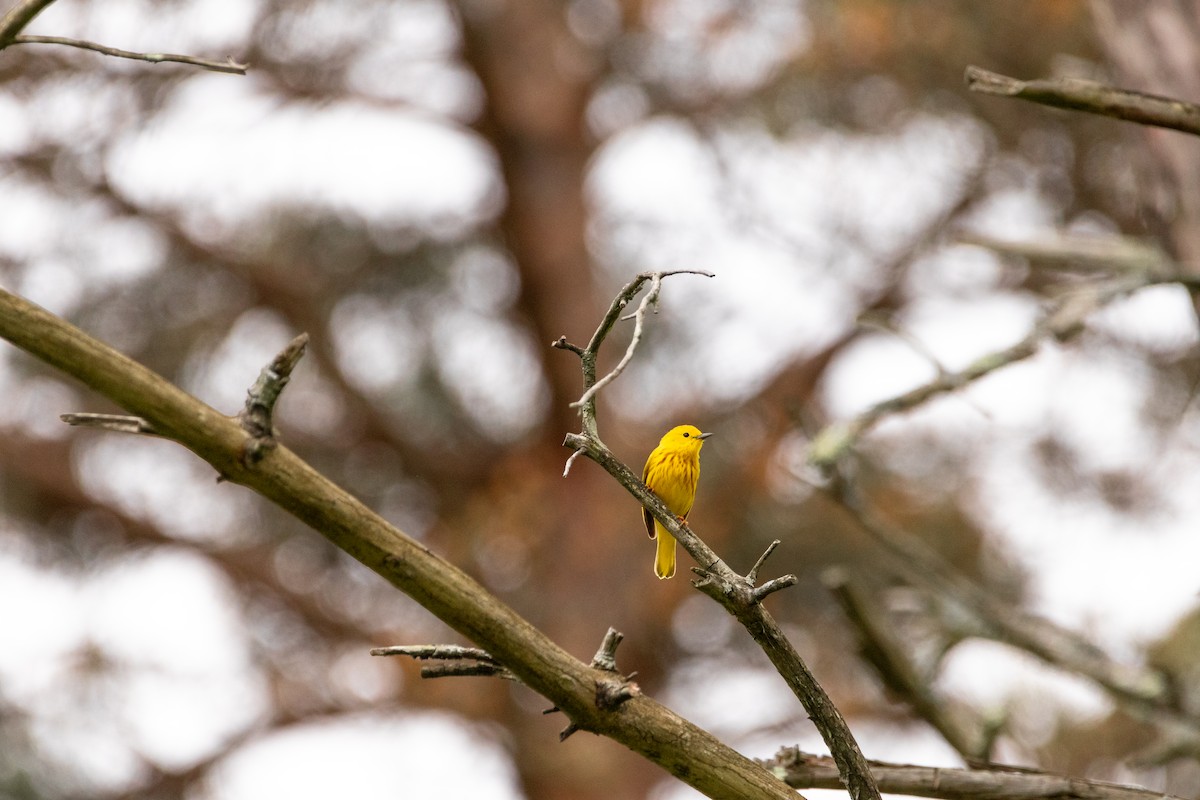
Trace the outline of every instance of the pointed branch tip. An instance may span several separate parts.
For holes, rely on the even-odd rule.
[[[616,650],[625,635],[610,626],[598,650],[591,661],[591,666],[611,672],[617,672],[615,656]]]

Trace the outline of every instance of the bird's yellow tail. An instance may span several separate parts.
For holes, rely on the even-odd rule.
[[[674,576],[676,569],[676,540],[659,525],[655,523],[657,543],[655,565],[655,574],[660,579],[667,579]]]

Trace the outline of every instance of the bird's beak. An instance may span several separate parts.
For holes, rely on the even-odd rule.
[[[700,433],[696,438],[702,440],[707,438],[713,435],[712,432]]]

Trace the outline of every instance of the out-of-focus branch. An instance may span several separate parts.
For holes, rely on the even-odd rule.
[[[966,84],[970,90],[986,94],[1014,97],[1054,107],[1081,111],[1142,124],[1172,129],[1200,136],[1200,106],[1171,98],[1117,88],[1089,80],[1070,78],[1020,80],[989,71],[976,66],[968,66],[965,75]]]
[[[982,765],[990,762],[990,753],[1000,726],[981,719],[968,720],[945,698],[938,695],[929,679],[921,674],[906,649],[896,637],[884,611],[876,606],[871,597],[852,582],[842,569],[826,570],[821,579],[832,592],[858,633],[861,654],[874,668],[886,686],[941,734],[969,765]]]
[[[1178,275],[1167,276],[1147,271],[1096,282],[1063,296],[1027,335],[1013,345],[982,356],[961,370],[942,372],[933,380],[894,397],[878,402],[852,418],[829,424],[815,436],[809,448],[809,463],[822,470],[831,470],[857,443],[860,438],[886,417],[914,409],[935,397],[956,391],[1000,369],[1033,356],[1045,340],[1069,341],[1083,330],[1085,319],[1094,311],[1141,288],[1166,283],[1180,283],[1191,288],[1195,280]]]
[[[183,445],[213,466],[226,479],[253,489],[314,528],[482,648],[527,685],[553,702],[578,728],[608,736],[658,764],[698,790],[714,798],[771,798],[794,800],[794,792],[756,764],[718,741],[715,737],[645,696],[631,696],[616,709],[602,705],[595,686],[596,678],[609,675],[574,658],[474,580],[390,524],[319,473],[284,446],[273,447],[256,463],[243,458],[249,436],[235,418],[224,416],[156,374],[39,307],[0,288],[0,336],[61,371],[76,378],[146,422],[160,435]]]
[[[1133,715],[1154,725],[1175,752],[1200,753],[1200,720],[1180,710],[1169,681],[1158,670],[1116,662],[1093,643],[1068,630],[1002,602],[959,573],[922,541],[873,514],[845,482],[837,482],[827,496],[853,517],[862,529],[892,557],[891,564],[911,585],[929,591],[946,611],[941,622],[954,636],[987,638],[1024,650],[1048,664],[1094,681]]]
[[[956,242],[985,248],[1000,254],[1028,259],[1032,264],[1074,270],[1149,276],[1163,278],[1183,272],[1162,249],[1152,243],[1137,238],[1120,236],[1086,236],[1055,234],[1033,239],[1006,239],[975,232],[960,232],[953,237]]]
[[[182,54],[149,53],[130,51],[104,45],[89,41],[57,36],[26,35],[22,34],[14,37],[8,44],[47,44],[67,46],[96,52],[104,55],[153,63],[179,63],[198,67],[212,71],[233,74],[246,75],[249,65],[235,61],[231,56],[222,61],[215,61]]]
[[[747,630],[800,701],[824,739],[838,765],[852,800],[879,800],[879,794],[861,752],[845,720],[761,602],[769,594],[795,584],[796,578],[790,574],[756,587],[757,571],[779,542],[773,543],[745,577],[735,572],[652,492],[627,465],[615,456],[599,438],[595,413],[596,391],[619,373],[616,369],[602,382],[595,379],[595,363],[600,347],[625,307],[648,279],[653,287],[634,315],[639,318],[656,299],[661,277],[668,273],[641,273],[618,294],[586,348],[578,348],[561,338],[553,345],[579,354],[583,363],[583,433],[567,435],[563,445],[575,451],[572,459],[582,452],[602,467],[653,514],[700,566],[692,569],[699,577],[692,584],[721,604]],[[637,332],[617,369],[629,363],[639,338]]]
[[[956,769],[905,765],[871,761],[870,767],[881,790],[885,793],[950,800],[1183,800],[1174,796],[1141,788],[1017,768]],[[796,789],[841,789],[837,770],[830,757],[807,754],[796,748],[782,748],[774,758],[762,763]]]

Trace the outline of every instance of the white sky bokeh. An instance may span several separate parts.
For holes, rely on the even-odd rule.
[[[190,550],[160,548],[143,558],[115,562],[82,574],[67,574],[42,566],[28,554],[10,551],[0,553],[0,606],[22,612],[0,615],[0,636],[6,643],[0,658],[0,680],[8,700],[31,715],[36,746],[47,763],[71,764],[98,787],[118,787],[138,778],[145,758],[168,768],[182,768],[215,753],[225,740],[254,722],[266,710],[259,678],[252,668],[230,591],[222,574]]]
[[[309,205],[384,223],[404,222],[455,236],[496,214],[504,200],[494,157],[478,138],[461,127],[408,107],[382,107],[353,99],[330,104],[283,103],[254,77],[230,80],[230,76],[204,73],[189,78],[154,119],[119,144],[109,157],[108,169],[116,186],[140,203],[168,208],[202,230],[214,226],[227,235],[241,222],[277,205]]]
[[[205,797],[222,800],[258,800],[265,797],[286,797],[295,800],[325,800],[332,797],[410,798],[435,796],[513,800],[521,798],[514,770],[504,747],[483,728],[441,712],[413,712],[404,714],[346,717],[334,721],[303,724],[248,744],[220,764],[211,777]]]

